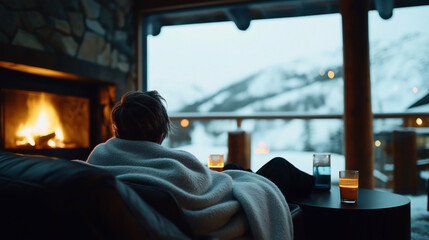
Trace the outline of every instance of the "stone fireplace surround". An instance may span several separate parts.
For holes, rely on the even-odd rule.
[[[121,96],[125,92],[136,87],[135,64],[135,55],[134,51],[135,41],[135,29],[133,7],[133,0],[0,0],[0,61],[27,65],[56,70],[77,75],[114,83],[117,88],[117,96]]]
[[[17,89],[41,91],[87,97],[91,103],[91,134],[91,146],[87,149],[55,149],[28,151],[13,151],[15,152],[46,155],[70,159],[84,159],[89,152],[95,145],[111,136],[108,115],[110,109],[124,92],[136,89],[134,45],[134,15],[131,11],[133,2],[129,0],[0,0],[0,89]],[[4,135],[4,116],[0,115],[0,149],[3,149]],[[2,111],[0,102],[0,114]]]

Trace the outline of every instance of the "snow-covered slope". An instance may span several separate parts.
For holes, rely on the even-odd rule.
[[[297,60],[268,68],[230,85],[209,96],[200,99],[182,108],[179,112],[235,112],[248,114],[267,111],[277,111],[315,113],[321,113],[326,114],[343,112],[343,90],[342,53],[339,52],[305,61]],[[371,60],[372,106],[373,112],[405,112],[408,107],[429,92],[429,44],[427,36],[416,34],[405,36],[398,40],[381,44],[371,44]],[[270,147],[274,149],[287,148],[295,150],[304,150],[341,151],[336,145],[341,144],[342,122],[337,120],[312,120],[309,124],[299,120],[285,121],[270,120],[268,124],[266,121],[257,121],[248,124],[253,138],[270,139]],[[224,127],[219,123],[204,124],[206,133],[215,128],[217,132]],[[334,77],[328,77],[328,71],[333,71]]]

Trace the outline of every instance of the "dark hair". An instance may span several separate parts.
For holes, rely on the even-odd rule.
[[[145,92],[135,91],[125,93],[120,101],[112,108],[111,118],[114,135],[118,138],[132,140],[144,140],[156,142],[159,140],[164,140],[169,134],[171,127],[171,123],[162,101],[166,102],[164,98],[156,91],[149,91]]]

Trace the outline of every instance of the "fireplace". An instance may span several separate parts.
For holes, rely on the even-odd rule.
[[[116,86],[112,83],[75,75],[71,77],[65,73],[57,72],[47,69],[34,68],[30,66],[22,66],[6,67],[0,63],[0,94],[1,132],[0,149],[12,152],[50,156],[68,159],[78,159],[85,160],[95,145],[108,139],[111,135],[109,113],[115,101]]]
[[[29,149],[74,148],[89,148],[89,99],[84,97],[80,97],[35,91],[19,90],[3,89],[1,94],[4,96],[4,105],[5,139],[4,144],[6,149]]]
[[[126,91],[138,89],[136,58],[135,54],[137,21],[135,13],[134,1],[105,0],[65,1],[39,1],[15,0],[13,1],[0,1],[0,150],[23,153],[53,156],[69,159],[85,159],[94,146],[112,137],[109,114],[113,105]]]

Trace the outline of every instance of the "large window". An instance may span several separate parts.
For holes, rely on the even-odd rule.
[[[170,114],[181,112],[224,112],[254,114],[270,111],[319,114],[342,114],[344,107],[341,14],[324,15],[252,21],[247,31],[239,31],[232,22],[187,25],[163,27],[159,36],[148,36],[148,90],[157,90],[166,98]],[[382,20],[376,11],[369,12],[370,60],[371,66],[372,108],[374,113],[402,113],[410,111],[409,107],[429,93],[429,28],[424,26],[429,20],[429,7],[397,8],[390,20]],[[252,134],[252,164],[257,164],[261,152],[265,153],[263,160],[270,154],[302,159],[302,155],[294,153],[321,151],[343,154],[343,123],[342,119],[302,120],[244,120],[241,128]],[[230,120],[194,121],[185,128],[179,124],[175,134],[167,143],[174,147],[193,149],[193,153],[197,154],[197,149],[206,149],[202,157],[214,149],[226,153],[227,132],[235,129],[235,123]],[[374,121],[374,131],[379,132],[402,126],[400,118]],[[312,157],[306,156],[306,161]]]

